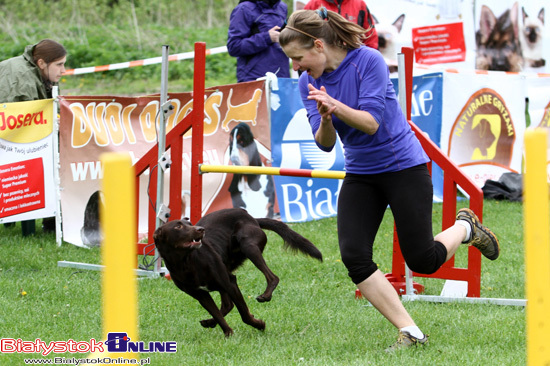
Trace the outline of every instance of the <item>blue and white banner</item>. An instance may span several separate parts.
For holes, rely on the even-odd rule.
[[[271,119],[272,166],[296,169],[312,169],[344,171],[344,157],[341,143],[338,141],[334,149],[329,153],[321,151],[316,145],[299,92],[297,79],[278,79],[278,90],[272,90]],[[280,212],[282,220],[286,222],[300,222],[318,219],[336,215],[336,204],[342,180],[335,179],[303,178],[284,176],[275,176],[275,183]]]
[[[430,138],[437,146],[441,147],[440,140],[441,136],[442,116],[443,73],[432,73],[413,77],[413,88],[411,104],[411,121],[423,131],[428,134]],[[443,172],[434,162],[432,165],[432,178],[434,189],[434,202],[442,202],[443,196]],[[398,79],[393,77],[394,88],[398,93]]]
[[[316,145],[299,92],[297,79],[278,79],[278,90],[272,90],[271,131],[272,163],[274,167],[297,169],[312,169],[344,171],[344,155],[341,142],[337,141],[335,148],[329,153],[321,151]],[[337,200],[341,181],[334,179],[305,178],[284,176],[274,176],[281,218],[286,222],[297,222],[313,220],[336,215]],[[427,133],[436,144],[440,146],[442,111],[442,72],[413,77],[412,119],[414,123]],[[443,176],[441,169],[433,163],[432,172],[434,187],[434,201],[442,202]],[[395,84],[397,90],[397,80],[392,80]]]

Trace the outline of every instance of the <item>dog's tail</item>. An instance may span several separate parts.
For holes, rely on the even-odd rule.
[[[256,218],[257,221],[261,228],[275,232],[284,240],[285,247],[295,251],[299,251],[321,261],[322,261],[322,254],[316,246],[307,239],[290,228],[284,222],[272,219],[264,218]]]

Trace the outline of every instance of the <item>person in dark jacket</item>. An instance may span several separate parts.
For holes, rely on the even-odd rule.
[[[57,84],[65,70],[66,55],[67,53],[64,47],[57,42],[49,39],[45,39],[34,45],[27,46],[23,54],[0,62],[0,102],[7,103],[45,99],[52,98],[52,87]]]
[[[274,73],[279,77],[290,78],[289,60],[282,50],[278,42],[279,32],[284,23],[287,16],[287,5],[279,0],[241,0],[232,12],[230,19],[227,48],[230,55],[237,58],[237,82],[252,81],[264,76],[268,72]]]
[[[65,66],[67,51],[60,43],[49,39],[44,39],[36,44],[26,46],[25,50],[23,54],[0,62],[0,103],[8,103],[46,99],[52,98],[52,87],[57,84],[65,70]],[[24,236],[29,235],[34,233],[35,224],[34,220],[22,221],[22,231]],[[55,231],[55,218],[43,218],[43,231]],[[11,226],[9,223],[4,225]]]

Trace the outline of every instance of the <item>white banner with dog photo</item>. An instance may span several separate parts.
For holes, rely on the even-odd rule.
[[[546,60],[550,60],[550,28],[545,26],[545,3],[548,7],[548,0],[480,0],[475,2],[475,27],[477,38],[476,69],[518,72],[548,72],[550,68]]]
[[[391,67],[395,67],[398,52],[404,47],[414,47],[416,62],[430,65],[436,64],[457,68],[520,72],[550,72],[550,67],[547,62],[550,58],[550,27],[545,26],[545,6],[548,0],[393,0],[377,1],[365,0],[367,5],[376,22],[375,27],[379,37],[379,49]],[[308,0],[294,0],[294,9],[302,9]],[[459,57],[465,48],[464,58]]]
[[[415,53],[416,58],[419,58],[418,48],[426,47],[426,54],[439,57],[439,62],[451,67],[473,68],[475,57],[475,39],[473,17],[473,2],[463,0],[427,0],[423,1],[409,0],[387,0],[383,1],[365,1],[376,20],[375,27],[379,37],[383,41],[379,50],[390,64],[396,64],[397,56],[402,47],[411,47],[416,46]],[[464,59],[459,61],[451,55],[456,54],[457,48],[456,44],[462,42],[461,51],[465,48]],[[413,39],[413,35],[418,30],[429,32],[426,36],[426,46],[419,42],[418,35]],[[435,62],[426,62],[430,65]]]

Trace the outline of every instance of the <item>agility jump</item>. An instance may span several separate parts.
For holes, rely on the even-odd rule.
[[[192,135],[191,141],[190,218],[192,222],[197,222],[202,216],[202,173],[229,173],[290,175],[315,178],[343,178],[343,172],[334,172],[294,169],[233,166],[216,166],[203,164],[204,98],[195,97],[205,95],[204,81],[205,69],[205,43],[195,43],[194,84],[193,88],[194,102],[193,110],[166,135],[166,150],[171,149],[172,160],[169,187],[169,212],[181,212],[183,135],[191,129]],[[483,191],[467,176],[417,127],[410,121],[411,115],[413,49],[402,49],[405,56],[405,81],[399,84],[406,86],[406,90],[399,95],[406,95],[406,115],[413,130],[430,159],[444,171],[442,221],[442,230],[454,224],[457,208],[458,185],[470,197],[470,207],[482,221],[483,215]],[[391,273],[386,275],[400,295],[411,296],[409,300],[443,301],[442,296],[421,298],[416,294],[423,291],[423,286],[415,283],[407,289],[407,276],[426,277],[467,282],[467,299],[480,298],[481,262],[481,253],[474,248],[468,248],[467,268],[454,267],[454,258],[448,261],[435,274],[427,275],[409,272],[400,251],[396,232],[394,229],[394,241]],[[150,198],[154,203],[157,199],[155,193],[157,189],[156,182],[159,169],[155,169],[158,163],[158,152],[155,147],[145,154],[135,165],[135,176],[138,187],[140,175],[147,171],[150,171]],[[138,244],[138,253],[145,254],[144,246],[154,243],[152,236],[156,228],[156,220],[159,213],[148,206],[148,244]],[[497,299],[489,302],[510,305],[524,305],[524,300]]]
[[[545,364],[550,362],[550,347],[546,344],[544,335],[550,330],[550,321],[546,321],[550,308],[550,262],[550,228],[548,219],[547,150],[547,133],[543,131],[527,131],[526,144],[525,204],[524,208],[526,247],[526,294],[530,301],[527,309],[528,359],[530,364]],[[170,208],[175,212],[181,212],[181,197],[182,135],[192,127],[193,131],[192,157],[193,167],[191,174],[192,196],[192,220],[196,221],[201,217],[202,173],[232,173],[286,175],[314,178],[343,178],[344,172],[252,167],[219,166],[202,164],[203,98],[197,98],[194,110],[167,135],[166,149],[172,149],[173,168],[170,184]],[[468,178],[415,126],[411,124],[428,155],[445,171],[443,213],[443,227],[452,224],[456,207],[457,184],[461,186],[470,196],[470,206],[482,219],[483,195],[480,189]],[[450,267],[426,277],[468,280],[468,297],[479,297],[480,255],[477,250],[469,250],[468,269]],[[204,42],[196,45],[194,95],[204,95]],[[140,174],[151,168],[152,182],[156,181],[153,167],[157,162],[155,149],[151,149],[133,168],[137,185]],[[127,270],[122,277],[119,273],[104,280],[104,285],[122,284],[123,277],[129,281],[122,287],[126,296],[133,296],[135,276]],[[106,202],[132,192],[132,180],[123,182],[118,179],[105,183],[106,187],[120,187],[111,194],[105,189]],[[404,261],[396,247],[398,238],[394,234],[394,253],[391,276],[395,276],[398,280],[404,277]],[[134,231],[125,231],[123,237],[115,241],[129,241],[132,247],[137,233],[136,221],[116,226],[115,234],[122,226]],[[124,329],[131,330],[137,338],[137,314],[124,309]],[[105,311],[120,302],[112,295],[113,291],[105,287],[103,291]],[[105,261],[116,260],[119,268],[122,252],[108,253],[106,241]],[[117,317],[104,312],[104,332],[108,331]],[[149,225],[151,236],[154,231],[156,213],[149,208]],[[120,172],[124,171],[117,161],[112,161],[114,170]],[[105,226],[106,239],[110,240],[113,231]],[[106,178],[110,175],[108,171],[111,164],[105,161]],[[125,254],[135,255],[133,249],[125,247]],[[128,217],[126,208],[125,215],[114,215],[113,222],[120,217]],[[125,303],[137,304],[136,300],[130,301],[125,297]],[[122,207],[134,206],[126,202]],[[157,187],[152,187],[153,197]],[[412,80],[406,84],[412,88]],[[407,115],[410,121],[410,108]],[[410,98],[410,89],[406,93]]]
[[[297,169],[270,167],[248,166],[236,166],[212,165],[200,164],[199,169],[200,173],[229,173],[246,174],[269,175],[289,176],[311,178],[318,178],[341,179],[345,178],[345,172],[341,171],[317,170]]]

